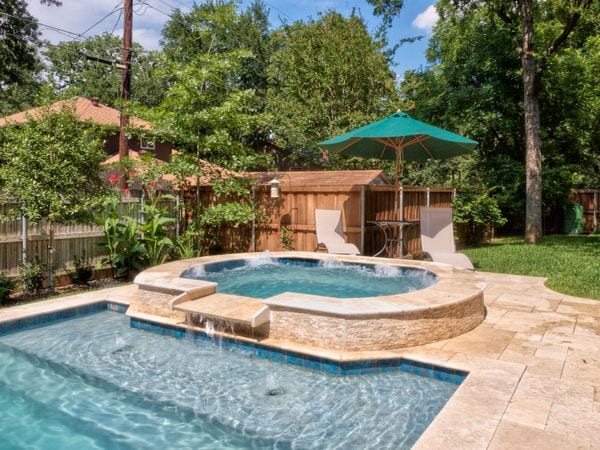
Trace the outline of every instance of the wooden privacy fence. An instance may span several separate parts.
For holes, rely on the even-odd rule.
[[[48,228],[47,224],[35,225],[24,223],[22,219],[16,219],[3,222],[0,221],[0,271],[10,276],[18,274],[19,263],[23,260],[23,242],[25,242],[27,259],[30,262],[34,257],[44,264],[48,259],[49,243]],[[55,228],[54,256],[55,266],[59,271],[66,266],[71,267],[75,259],[84,255],[95,263],[107,255],[102,244],[105,239],[100,225],[82,224],[65,225],[56,223]],[[124,198],[119,206],[120,212],[138,220],[142,220],[141,207],[141,200],[137,198]],[[5,214],[12,205],[0,205],[0,211]],[[170,213],[174,216],[174,206],[172,202],[167,203]],[[26,240],[22,239],[25,234]]]
[[[360,185],[320,186],[304,185],[282,187],[281,198],[270,198],[268,186],[260,185],[256,190],[257,210],[266,215],[266,221],[257,223],[254,228],[255,242],[253,247],[253,226],[221,229],[221,252],[283,250],[280,233],[282,227],[286,226],[295,233],[294,250],[313,252],[316,248],[316,239],[314,213],[315,209],[337,209],[343,212],[344,229],[346,240],[357,245],[364,255],[374,255],[383,245],[382,232],[368,221],[394,219],[394,185]],[[75,258],[85,255],[95,263],[107,255],[102,245],[104,241],[102,229],[99,225],[59,225],[55,226],[54,262],[57,269],[72,266]],[[0,222],[0,272],[10,275],[16,275],[23,256],[23,224],[21,219]],[[451,207],[453,188],[403,187],[403,205],[404,219],[417,221],[419,217],[419,207],[429,205],[433,207]],[[37,257],[43,264],[48,260],[48,228],[46,224],[36,225],[26,224],[26,247],[28,260]],[[405,248],[411,253],[417,254],[421,252],[419,226],[407,228],[404,237]],[[141,219],[140,198],[123,199],[121,207],[124,214]],[[203,193],[203,205],[208,206],[217,200],[208,193]],[[175,203],[169,202],[170,215],[175,216]],[[4,209],[9,207],[0,205]]]
[[[283,187],[280,199],[270,199],[268,190],[263,187],[257,191],[258,208],[267,212],[268,218],[266,224],[258,226],[256,232],[256,251],[276,251],[283,250],[280,232],[283,225],[295,231],[295,250],[304,251],[314,251],[316,247],[315,220],[314,213],[315,209],[330,209],[341,210],[343,214],[344,232],[347,241],[355,244],[361,250],[361,254],[372,255],[378,252],[383,245],[383,234],[377,227],[367,222],[374,220],[394,219],[394,185],[375,185],[355,186],[301,186]],[[438,207],[451,207],[454,191],[450,188],[402,187],[404,219],[417,221],[419,217],[419,207],[425,206]],[[411,253],[417,254],[421,252],[419,225],[407,228],[404,237],[405,247]]]

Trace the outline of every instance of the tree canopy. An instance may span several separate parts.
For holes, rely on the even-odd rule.
[[[275,49],[269,67],[269,90],[267,96],[268,107],[274,139],[280,146],[293,148],[299,151],[315,150],[317,142],[384,116],[400,107],[399,97],[395,84],[395,76],[383,51],[383,44],[370,35],[362,18],[354,14],[347,18],[331,10],[315,20],[301,21],[284,27],[273,35]]]
[[[121,72],[116,66],[87,59],[88,56],[102,58],[107,61],[121,61],[122,40],[108,32],[79,41],[62,42],[55,45],[47,44],[43,54],[47,59],[46,71],[49,87],[53,94],[62,98],[68,98],[76,96],[92,97],[96,95],[103,103],[113,106],[119,102],[119,95]],[[132,61],[132,86],[131,100],[147,107],[157,106],[163,98],[167,85],[165,79],[159,75],[159,69],[163,64],[161,52],[143,50],[141,45],[134,43]]]

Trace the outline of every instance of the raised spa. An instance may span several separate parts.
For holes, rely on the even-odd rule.
[[[399,267],[382,264],[365,264],[342,262],[332,259],[321,260],[304,258],[272,258],[268,256],[262,256],[257,258],[241,259],[210,263],[193,267],[183,272],[182,277],[209,281],[217,283],[217,292],[264,299],[288,292],[300,293],[339,298],[357,298],[401,294],[426,288],[437,282],[437,276],[429,271],[416,268]]]
[[[275,252],[263,254],[252,253],[210,256],[174,262],[152,268],[139,274],[135,281],[139,288],[138,300],[132,304],[129,313],[132,317],[161,316],[190,327],[211,327],[217,323],[236,336],[243,336],[283,348],[300,345],[332,351],[375,351],[421,345],[456,336],[471,330],[485,319],[483,292],[485,285],[476,273],[451,266],[419,261],[397,260],[357,256],[336,256],[312,252]]]

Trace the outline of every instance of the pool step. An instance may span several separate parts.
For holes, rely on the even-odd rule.
[[[236,325],[242,325],[254,329],[266,324],[270,319],[270,315],[268,306],[264,305],[261,300],[253,298],[220,293],[216,293],[190,301],[180,303],[173,306],[174,310],[197,315],[210,319],[228,322]]]

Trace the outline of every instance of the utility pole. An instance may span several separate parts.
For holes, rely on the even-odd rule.
[[[120,95],[122,102],[120,118],[119,151],[119,160],[121,167],[119,182],[119,188],[123,191],[127,188],[126,179],[126,173],[125,169],[122,165],[126,158],[128,158],[128,145],[126,133],[126,129],[129,124],[129,118],[127,110],[127,103],[130,98],[131,76],[132,42],[132,34],[133,0],[124,0],[124,12],[123,16],[124,20],[123,41],[122,61],[123,66],[122,71]]]

